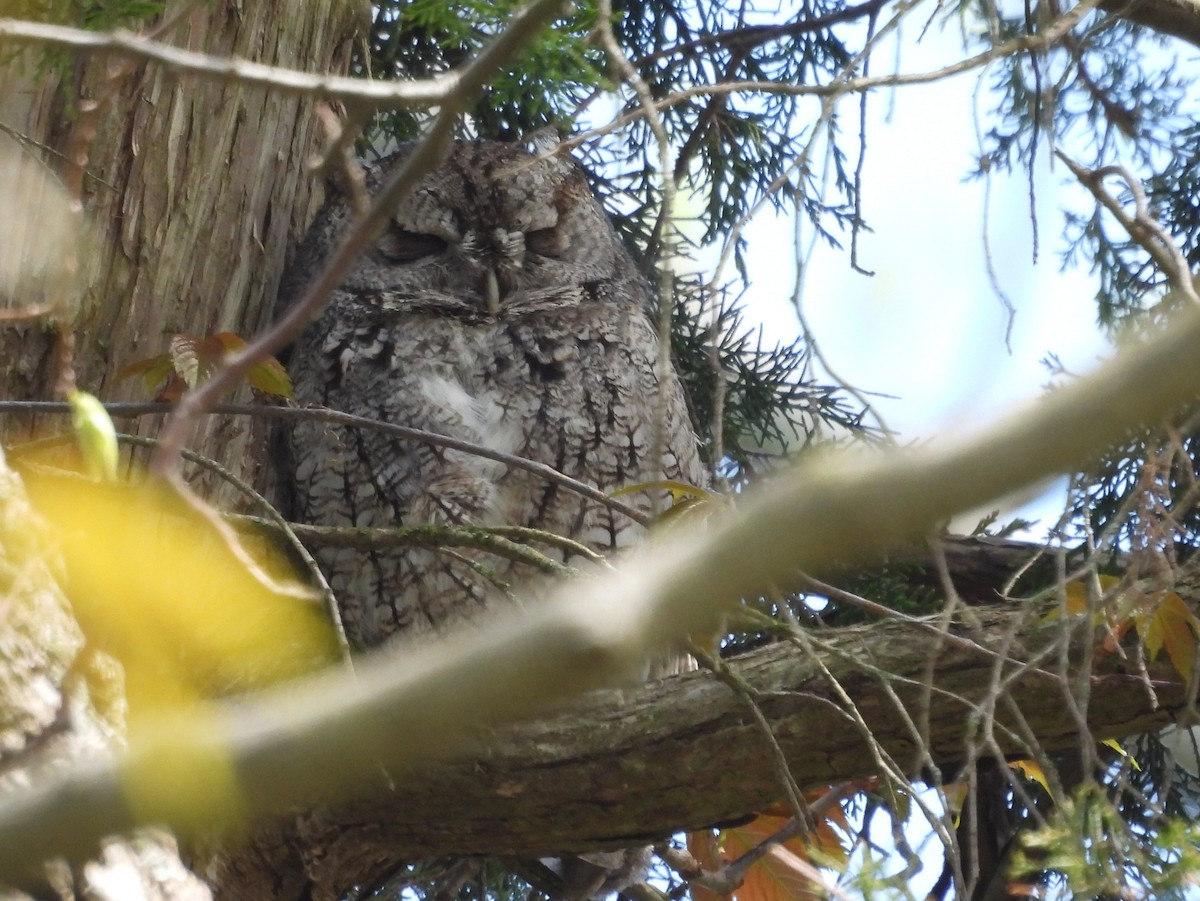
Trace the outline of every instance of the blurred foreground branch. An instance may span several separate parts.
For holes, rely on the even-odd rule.
[[[205,792],[195,790],[200,761],[217,762],[236,778],[245,812],[260,816],[379,786],[381,763],[398,785],[420,764],[476,747],[481,728],[530,715],[546,705],[626,678],[654,651],[686,634],[711,633],[739,600],[790,581],[798,569],[819,572],[836,562],[864,559],[928,530],[944,518],[1055,474],[1077,470],[1140,423],[1158,421],[1195,396],[1200,382],[1200,311],[1189,310],[1162,333],[1128,348],[1103,368],[971,438],[921,448],[806,461],[745,499],[737,511],[709,521],[705,529],[662,534],[613,574],[563,585],[556,600],[524,615],[499,619],[484,633],[461,633],[440,646],[373,658],[358,668],[357,679],[333,672],[304,684],[228,705],[201,720],[182,716],[146,732],[119,761],[94,763],[46,781],[0,806],[0,870],[5,878],[29,875],[31,863],[54,855],[85,856],[100,837],[147,823],[165,823],[184,839],[229,823],[229,810],[205,806]],[[673,704],[707,703],[680,679]],[[186,804],[170,787],[190,785]]]

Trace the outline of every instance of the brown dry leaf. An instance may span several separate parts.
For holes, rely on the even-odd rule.
[[[202,338],[186,334],[171,335],[168,353],[136,361],[122,368],[118,373],[118,380],[140,375],[148,391],[155,391],[155,400],[170,402],[177,400],[187,388],[193,388],[213,373],[228,357],[244,348],[247,343],[235,333],[225,331]],[[273,356],[254,364],[247,374],[247,381],[258,390],[273,396],[288,398],[292,397],[292,385],[285,368]]]

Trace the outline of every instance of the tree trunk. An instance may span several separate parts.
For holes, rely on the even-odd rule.
[[[166,352],[171,334],[205,335],[225,329],[248,338],[268,322],[285,260],[321,199],[320,184],[305,167],[319,147],[313,102],[277,92],[169,74],[158,65],[89,56],[39,78],[37,50],[25,50],[3,69],[3,126],[44,148],[43,162],[69,180],[68,163],[61,154],[74,154],[87,101],[99,101],[95,136],[87,146],[82,202],[93,228],[94,246],[81,253],[82,295],[74,321],[76,378],[80,387],[107,400],[147,397],[137,380],[118,382],[115,375],[129,363]],[[188,49],[316,72],[344,73],[353,29],[352,4],[330,0],[276,0],[249,4],[168,4],[160,38]],[[46,321],[0,326],[0,396],[15,399],[51,399],[56,381],[53,329]],[[249,446],[250,431],[243,422],[208,416],[196,429],[189,444],[246,476],[261,459],[261,448]],[[229,506],[237,493],[206,474],[196,485],[212,503]],[[38,431],[61,429],[61,421],[36,423]]]
[[[79,199],[90,223],[90,245],[79,254],[81,293],[73,321],[75,372],[79,387],[106,399],[147,396],[138,382],[117,382],[117,371],[133,361],[165,352],[172,333],[204,335],[224,329],[248,337],[267,323],[287,253],[305,228],[322,191],[304,165],[319,146],[312,103],[292,96],[167,74],[160,67],[94,56],[70,61],[7,48],[0,74],[0,127],[17,138],[22,153],[72,183],[68,157],[86,147],[86,174]],[[0,459],[0,687],[0,787],[11,790],[35,779],[38,772],[115,750],[121,744],[123,698],[120,665],[87,650],[15,479]],[[314,71],[344,73],[353,26],[351,4],[327,0],[276,0],[246,4],[168,3],[160,38],[193,50]],[[181,866],[170,835],[147,833],[107,843],[95,860],[74,873],[61,866],[47,870],[58,897],[122,898],[139,883],[146,899],[208,898],[208,890]],[[59,380],[55,328],[44,319],[0,323],[0,396],[16,399],[52,398]],[[191,444],[245,477],[261,462],[261,449],[251,446],[245,423],[211,417],[196,428]],[[31,431],[63,431],[60,420],[0,423],[0,436],[10,440]],[[203,482],[198,490],[218,505],[234,506],[231,486]],[[81,144],[91,100],[99,101],[94,138]],[[32,298],[18,295],[14,302],[27,307]],[[44,223],[30,223],[35,240]]]

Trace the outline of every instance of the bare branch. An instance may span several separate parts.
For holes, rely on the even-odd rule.
[[[543,463],[503,452],[484,446],[428,431],[324,408],[302,408],[265,405],[223,404],[213,406],[203,412],[213,415],[244,415],[270,418],[315,420],[376,431],[501,462],[508,466],[526,471],[598,503],[642,525],[650,525],[651,517],[592,486],[575,479]],[[175,406],[162,403],[106,403],[105,408],[113,418],[171,414]],[[62,402],[36,401],[0,401],[0,412],[34,412],[70,414],[70,406]]]
[[[227,809],[186,809],[171,792],[141,792],[136,812],[126,802],[124,786],[147,778],[195,780],[194,771],[169,776],[171,761],[224,760],[238,773],[246,811],[257,814],[305,803],[377,780],[380,762],[395,772],[466,748],[486,725],[525,716],[544,705],[625,678],[656,652],[684,635],[711,632],[737,600],[789,582],[797,569],[818,570],[837,560],[861,559],[920,535],[942,519],[1053,474],[1074,470],[1139,424],[1166,417],[1200,385],[1200,311],[1188,307],[1159,334],[1128,348],[1106,366],[973,437],[858,457],[806,461],[745,500],[739,509],[710,519],[703,529],[662,535],[612,574],[563,586],[555,602],[495,620],[485,632],[463,632],[436,646],[365,659],[354,681],[337,672],[318,677],[308,685],[245,701],[199,723],[184,721],[153,731],[154,741],[133,743],[121,762],[100,762],[48,781],[0,807],[0,866],[5,878],[48,856],[86,853],[99,836],[128,829],[140,822],[164,823],[187,835],[227,818]]]
[[[226,59],[183,49],[124,30],[100,32],[13,19],[0,19],[0,41],[61,47],[109,54],[154,62],[174,73],[200,75],[215,81],[241,83],[281,92],[356,103],[372,103],[380,107],[414,106],[427,107],[440,105],[460,90],[461,74],[453,72],[429,80],[406,82],[380,81],[329,75],[319,75],[232,58]]]
[[[1200,302],[1186,257],[1162,226],[1150,214],[1146,197],[1140,181],[1121,166],[1106,166],[1092,171],[1074,161],[1060,150],[1055,150],[1055,156],[1062,160],[1081,183],[1117,220],[1133,240],[1146,251],[1168,278],[1175,291],[1193,306],[1200,306]],[[1113,175],[1124,181],[1134,200],[1134,213],[1130,215],[1121,202],[1106,191],[1103,185],[1104,179]]]

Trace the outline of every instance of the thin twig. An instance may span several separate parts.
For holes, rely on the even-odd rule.
[[[377,431],[404,439],[420,442],[493,460],[531,473],[589,499],[644,526],[651,525],[652,517],[608,495],[599,489],[571,477],[541,462],[498,451],[491,448],[429,431],[340,412],[326,408],[310,407],[301,408],[272,405],[218,404],[202,412],[208,415],[245,415],[269,418],[318,421]],[[106,403],[104,408],[115,418],[172,414],[174,405],[162,403]],[[0,401],[0,413],[21,412],[70,414],[70,406],[61,402],[37,401]]]
[[[485,550],[512,561],[526,564],[548,573],[561,576],[577,574],[576,569],[558,562],[527,546],[511,540],[486,527],[451,525],[427,525],[384,527],[328,526],[297,523],[285,523],[289,530],[302,540],[319,547],[370,550],[393,547],[416,547],[436,549],[453,547]],[[278,522],[250,516],[229,516],[230,521],[243,522],[272,530],[280,529]]]
[[[109,32],[93,31],[43,23],[4,18],[0,22],[0,39],[17,44],[47,45],[108,54],[153,62],[174,73],[203,76],[216,82],[231,82],[259,87],[277,92],[350,102],[372,102],[381,107],[430,107],[439,105],[456,93],[462,76],[454,71],[431,79],[400,82],[315,74],[233,58],[223,58],[187,50],[120,29]]]
[[[1087,169],[1058,149],[1054,153],[1071,171],[1081,183],[1117,220],[1135,242],[1144,249],[1163,271],[1176,291],[1192,305],[1200,306],[1187,258],[1158,221],[1150,214],[1146,197],[1140,181],[1122,166],[1106,166],[1093,170]],[[1103,186],[1104,179],[1111,176],[1119,177],[1128,187],[1134,202],[1134,213],[1130,216],[1123,204],[1106,191]]]
[[[708,654],[694,642],[688,642],[688,650],[698,661],[744,700],[757,726],[764,737],[780,787],[797,823],[797,834],[809,835],[814,831],[815,824],[807,805],[804,801],[802,792],[791,773],[786,758],[773,732],[769,721],[759,705],[753,688],[743,679],[728,668],[721,659]]]

